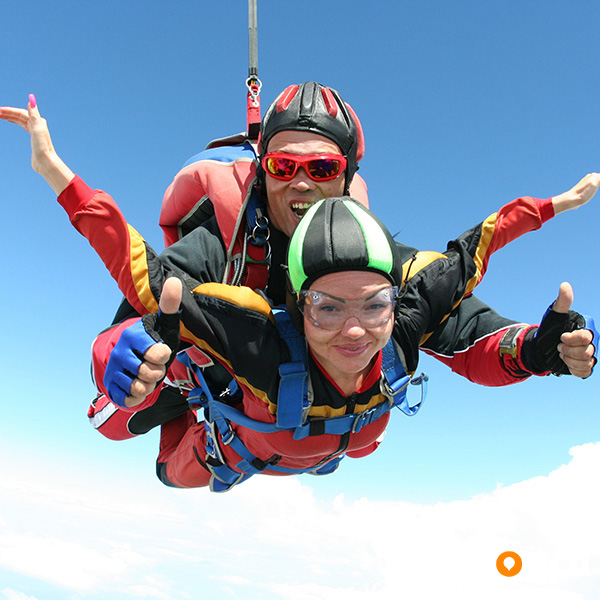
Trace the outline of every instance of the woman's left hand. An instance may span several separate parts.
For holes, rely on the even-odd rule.
[[[46,119],[41,117],[34,95],[30,95],[30,99],[27,110],[11,107],[0,107],[0,119],[19,125],[29,133],[31,138],[32,155],[31,159],[32,167],[36,172],[43,176],[58,196],[65,189],[74,176],[70,168],[60,159],[53,145]]]

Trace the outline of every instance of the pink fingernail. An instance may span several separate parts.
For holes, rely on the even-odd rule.
[[[38,105],[37,104],[36,98],[34,94],[29,94],[29,101],[31,105],[32,108],[34,108]]]

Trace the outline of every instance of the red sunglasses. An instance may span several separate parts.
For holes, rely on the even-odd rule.
[[[273,152],[265,154],[262,160],[262,165],[264,170],[271,176],[276,179],[284,181],[288,181],[294,178],[299,168],[302,167],[310,178],[315,181],[326,181],[335,179],[342,172],[346,169],[347,161],[344,156],[337,154],[326,154],[302,155],[289,154],[281,152]]]

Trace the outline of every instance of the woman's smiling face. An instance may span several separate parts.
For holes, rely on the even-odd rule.
[[[304,317],[304,329],[307,341],[313,355],[328,374],[347,395],[355,391],[370,371],[377,353],[387,344],[393,329],[394,322],[393,315],[384,323],[376,327],[365,328],[356,316],[350,316],[338,331],[326,330],[315,325],[311,319]],[[365,271],[341,271],[320,277],[310,286],[310,290],[318,291],[343,300],[355,300],[366,298],[391,285],[389,280],[381,274]]]

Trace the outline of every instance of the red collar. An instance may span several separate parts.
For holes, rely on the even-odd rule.
[[[382,352],[381,350],[377,352],[375,363],[360,387],[354,392],[358,394],[366,391],[372,387],[381,377],[382,359]],[[319,369],[325,377],[338,391],[341,395],[345,395],[316,358],[309,347],[310,355]]]

